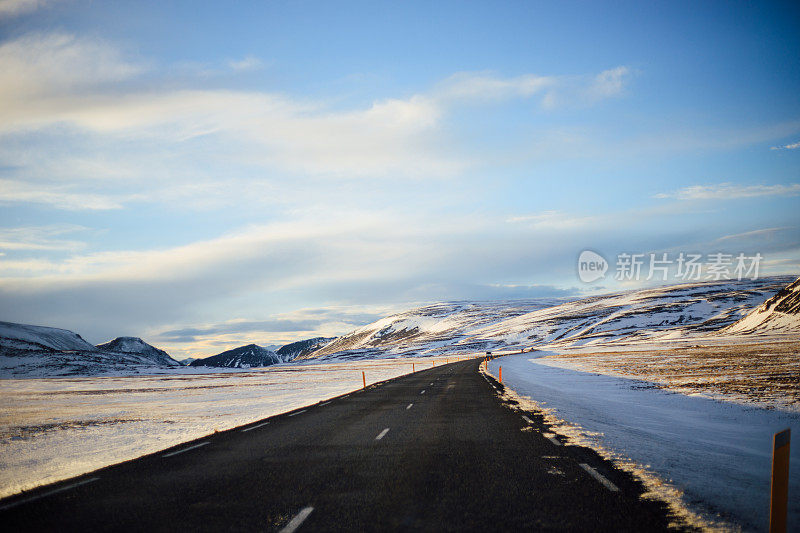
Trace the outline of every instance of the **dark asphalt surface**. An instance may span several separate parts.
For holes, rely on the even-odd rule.
[[[525,531],[548,530],[591,531],[642,531],[667,529],[668,517],[665,505],[639,499],[643,489],[638,482],[586,448],[556,445],[547,438],[540,414],[520,411],[500,399],[495,387],[477,371],[478,361],[464,361],[431,368],[317,405],[271,418],[0,501],[0,521],[8,531],[279,531],[306,507],[314,508],[296,531]],[[589,465],[619,490],[613,492],[580,465]]]

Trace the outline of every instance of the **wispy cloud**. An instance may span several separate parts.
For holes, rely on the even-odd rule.
[[[461,72],[453,75],[442,82],[435,88],[434,95],[438,100],[447,102],[470,101],[492,101],[510,98],[529,97],[555,87],[558,83],[557,78],[545,76],[527,75],[511,78],[499,78],[491,73],[469,72]]]
[[[34,11],[52,3],[52,0],[0,0],[0,18],[6,17],[10,17],[25,13]]]
[[[459,154],[447,144],[443,118],[459,106],[515,98],[531,98],[538,95],[540,102],[557,93],[559,102],[572,98],[595,101],[618,94],[624,83],[624,66],[600,74],[569,78],[532,75],[505,78],[485,73],[459,73],[427,91],[401,98],[384,98],[353,109],[340,109],[325,101],[310,101],[270,92],[193,89],[144,89],[132,82],[147,69],[144,62],[128,57],[109,43],[63,34],[31,34],[0,45],[0,125],[0,133],[65,130],[89,142],[101,138],[107,153],[117,143],[126,147],[126,155],[136,158],[137,143],[171,143],[177,153],[188,143],[198,139],[218,147],[218,151],[236,151],[235,160],[256,167],[318,177],[377,178],[445,178],[458,175],[475,163],[469,154]],[[23,190],[22,184],[7,182],[16,192],[5,195],[6,201],[47,203],[72,210],[82,203],[69,195],[75,191],[63,191],[60,202],[49,192],[53,188],[39,184],[36,190]],[[107,209],[119,207],[120,198],[105,197],[87,196],[84,208]],[[261,62],[253,56],[229,63],[231,68],[243,70],[257,67]],[[173,174],[170,185],[181,186],[177,181]],[[147,159],[154,157],[148,144]]]
[[[5,119],[15,111],[23,116],[37,109],[43,115],[56,111],[60,108],[69,106],[69,102],[61,100],[67,95],[127,79],[143,71],[143,66],[124,58],[117,48],[105,41],[79,37],[63,33],[32,33],[0,45],[0,112]]]
[[[250,71],[259,69],[263,67],[263,62],[257,57],[249,55],[239,60],[232,60],[228,62],[230,68],[236,71]]]
[[[552,108],[564,105],[580,105],[593,104],[622,94],[630,76],[630,70],[623,65],[593,75],[573,76],[546,76],[529,74],[510,78],[499,77],[489,72],[462,72],[455,74],[437,85],[431,96],[444,104],[459,102],[489,102],[517,98],[529,98],[538,96],[543,107]]]
[[[111,196],[80,192],[70,192],[71,185],[36,184],[17,180],[0,179],[0,205],[14,203],[28,203],[43,204],[67,210],[109,210],[122,208],[122,199]],[[130,196],[124,199],[130,199]]]
[[[585,227],[594,223],[599,219],[591,216],[576,216],[557,211],[550,210],[539,213],[517,216],[507,219],[508,222],[525,224],[531,228],[537,229],[566,230]]]
[[[66,235],[84,231],[86,227],[70,224],[62,224],[60,225],[36,226],[9,228],[0,228],[0,250],[25,250],[48,251],[76,251],[85,247],[85,242],[62,238]]]
[[[712,185],[698,185],[686,187],[670,193],[657,193],[654,198],[673,198],[681,200],[701,200],[716,199],[721,200],[768,196],[794,196],[800,194],[800,184],[796,183],[791,184],[759,185],[739,185],[727,183]]]
[[[797,142],[784,145],[774,146],[773,146],[769,149],[774,150],[792,150],[800,148],[800,141]]]
[[[756,230],[730,235],[726,235],[717,239],[717,242],[736,240],[761,239],[770,238],[777,233],[793,229],[793,227],[776,227],[774,228],[768,228]]]

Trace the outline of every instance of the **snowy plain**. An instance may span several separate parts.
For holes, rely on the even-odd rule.
[[[301,364],[284,364],[244,371],[236,369],[179,368],[160,375],[113,375],[66,378],[0,379],[0,498],[174,446],[181,443],[319,402],[362,388],[362,370],[369,384],[428,368],[448,360],[443,358],[390,359],[319,364],[311,361]]]
[[[676,512],[692,523],[711,529],[742,529],[748,531],[765,531],[768,519],[772,441],[773,434],[789,427],[795,435],[800,435],[800,413],[721,401],[701,396],[690,396],[660,389],[646,381],[561,368],[542,358],[551,352],[535,352],[503,357],[489,362],[488,372],[496,377],[502,365],[503,382],[523,407],[544,409],[555,431],[567,437],[570,443],[590,446],[643,479],[653,494],[668,501]],[[800,495],[800,446],[794,445],[791,452],[790,495]],[[790,496],[789,521],[796,529],[800,523],[800,498]]]

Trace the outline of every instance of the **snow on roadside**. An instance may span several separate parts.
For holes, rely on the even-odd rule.
[[[393,359],[320,364],[285,364],[244,371],[212,372],[208,369],[178,369],[170,374],[143,376],[120,376],[32,379],[1,379],[0,384],[0,498],[164,449],[191,440],[305,406],[362,388],[362,369],[369,384],[410,373],[414,364],[417,371],[431,367],[434,358],[420,359]]]
[[[497,377],[499,366],[503,367],[503,383],[521,399],[523,407],[545,410],[556,431],[568,437],[570,443],[592,447],[627,470],[637,474],[656,496],[666,500],[680,514],[692,523],[711,529],[726,528],[732,523],[747,530],[764,530],[768,519],[772,434],[790,426],[796,436],[800,433],[800,414],[778,410],[769,410],[669,392],[656,388],[649,382],[549,366],[536,359],[550,352],[507,356],[489,362],[489,372]],[[793,446],[791,454],[790,494],[800,494],[800,446]],[[800,498],[791,497],[788,523],[800,525]]]

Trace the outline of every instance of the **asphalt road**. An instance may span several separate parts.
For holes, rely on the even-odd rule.
[[[669,517],[663,504],[640,499],[642,486],[588,449],[563,445],[548,432],[538,414],[520,411],[499,398],[500,385],[481,376],[476,360],[439,366],[396,379],[307,408],[274,417],[0,501],[0,521],[8,531],[217,531],[221,530],[274,531],[296,527],[296,531],[520,531],[543,530],[597,531],[641,531],[666,529]]]

